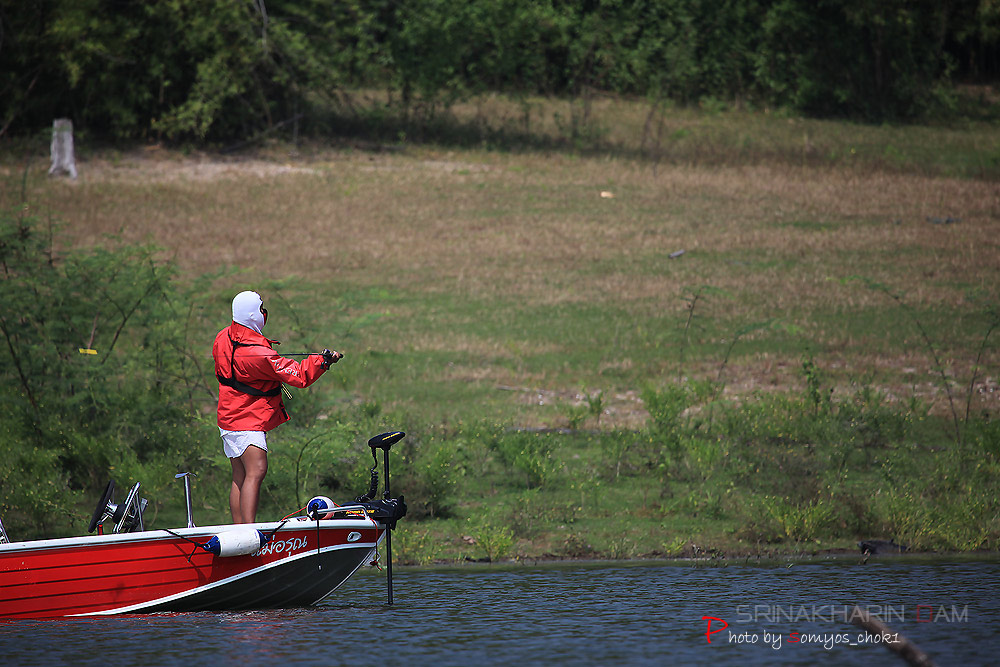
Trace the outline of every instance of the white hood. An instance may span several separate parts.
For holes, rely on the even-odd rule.
[[[258,293],[251,291],[245,291],[237,294],[232,303],[232,313],[233,321],[243,325],[261,334],[265,319],[261,311],[262,299]]]

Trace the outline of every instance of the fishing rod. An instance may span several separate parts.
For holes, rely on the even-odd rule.
[[[325,352],[300,352],[288,353],[277,350],[271,350],[276,354],[287,357],[300,356],[309,356],[314,355],[323,356]],[[258,356],[269,356],[271,355],[266,353],[256,354],[251,354],[241,353],[239,357]],[[344,357],[343,353],[335,352],[327,350],[327,351],[337,355],[338,360]]]
[[[329,363],[336,363],[345,356],[342,352],[333,351],[326,349],[321,352],[301,352],[287,353],[272,349],[270,353],[241,353],[237,356],[241,358],[254,357],[268,357],[275,355],[286,357],[294,357],[321,356],[326,360],[329,355]]]
[[[296,352],[290,353],[273,350],[274,353],[282,356],[289,357],[302,356],[302,357],[314,355],[323,356],[324,352]],[[91,355],[96,355],[98,354],[96,349],[88,348],[79,348],[78,350],[80,354]],[[271,355],[266,353],[258,354],[249,354],[241,353],[240,357],[255,356],[269,356]],[[331,352],[336,355],[336,360],[338,361],[346,356],[340,352],[325,351],[326,352]]]

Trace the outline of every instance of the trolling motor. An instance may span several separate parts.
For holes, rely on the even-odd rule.
[[[388,603],[393,604],[391,533],[399,519],[405,516],[407,510],[403,496],[391,499],[389,484],[389,449],[406,435],[401,430],[382,434],[372,437],[367,443],[371,449],[374,462],[371,472],[371,478],[368,492],[355,500],[365,507],[371,517],[387,525],[386,538]],[[378,483],[378,464],[376,449],[383,449],[384,490],[382,499],[376,499]]]

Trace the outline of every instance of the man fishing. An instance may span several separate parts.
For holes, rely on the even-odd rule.
[[[259,294],[250,290],[237,294],[232,303],[232,323],[217,334],[212,348],[216,374],[219,381],[218,422],[225,452],[231,461],[233,475],[230,493],[230,506],[234,523],[253,523],[256,518],[260,488],[267,471],[266,433],[289,419],[282,400],[282,383],[301,388],[309,386],[344,355],[327,349],[320,353],[307,355],[300,363],[283,357],[271,348],[277,342],[263,336],[262,329],[267,321],[267,311]]]

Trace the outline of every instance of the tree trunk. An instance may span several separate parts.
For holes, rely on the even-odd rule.
[[[72,122],[68,119],[56,119],[53,124],[51,147],[51,154],[52,164],[48,172],[50,176],[64,173],[68,173],[71,178],[77,179],[77,171],[75,165]]]

